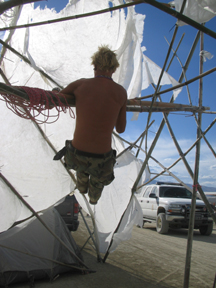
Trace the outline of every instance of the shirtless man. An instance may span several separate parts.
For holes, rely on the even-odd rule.
[[[114,126],[119,134],[124,132],[126,125],[126,110],[127,94],[125,89],[121,86],[113,81],[111,77],[115,71],[119,64],[116,58],[116,54],[106,46],[101,46],[98,50],[92,57],[92,64],[94,67],[94,78],[86,79],[80,79],[71,83],[61,91],[66,97],[70,98],[75,96],[76,102],[76,124],[73,141],[66,140],[66,149],[65,162],[67,168],[76,170],[77,174],[77,187],[82,194],[88,193],[91,204],[96,204],[101,195],[104,185],[108,185],[114,180],[113,168],[115,161],[115,152],[111,147],[112,133]]]

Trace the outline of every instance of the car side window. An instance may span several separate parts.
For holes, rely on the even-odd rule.
[[[153,187],[151,193],[151,194],[155,194],[158,198],[159,197],[159,193],[157,187]]]
[[[144,195],[146,191],[146,187],[145,186],[142,192],[141,192],[139,196],[142,197],[144,197]]]
[[[144,195],[142,196],[146,198],[150,196],[149,195],[152,189],[152,187],[147,187],[147,188]]]

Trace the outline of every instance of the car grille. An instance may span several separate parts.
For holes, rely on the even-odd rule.
[[[197,206],[196,204],[195,211],[195,220],[202,220],[206,218],[208,218],[208,212],[205,206]],[[185,208],[185,215],[186,219],[189,219],[190,217],[191,205],[186,205],[184,206]]]

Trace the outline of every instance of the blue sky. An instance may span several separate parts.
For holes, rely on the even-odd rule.
[[[144,30],[142,46],[146,47],[145,55],[155,62],[158,66],[163,67],[165,58],[169,47],[164,37],[170,42],[173,35],[176,18],[169,15],[148,4],[141,3],[135,7],[136,12],[146,15],[144,26]],[[169,115],[169,121],[182,150],[184,152],[191,146],[196,139],[196,124],[191,113],[174,113]],[[200,185],[212,186],[216,187],[216,161],[206,144],[202,141],[199,179]],[[169,167],[179,156],[167,129],[165,126],[158,142],[152,155],[166,167]],[[177,54],[183,65],[185,62],[197,32],[195,28],[186,25],[179,28],[173,48],[175,49],[184,32],[184,37]],[[129,141],[134,141],[142,132],[145,129],[148,113],[141,113],[137,121],[131,121],[132,113],[127,113],[127,128],[125,132],[122,136]],[[216,71],[210,75],[204,78],[203,91],[203,106],[211,107],[211,111],[216,111],[215,89],[216,75]],[[212,59],[204,62],[203,72],[216,67],[216,39],[211,38],[210,36],[204,35],[204,49],[214,55]],[[199,42],[186,75],[188,80],[199,75]],[[68,0],[48,0],[35,3],[36,6],[41,5],[41,7],[55,8],[57,12],[63,8],[68,2]],[[193,183],[187,172],[183,164],[181,162],[171,170],[177,176],[186,183]],[[148,146],[149,146],[160,124],[162,117],[162,113],[153,113],[151,119],[155,121],[150,130],[148,137]],[[177,80],[178,80],[182,70],[179,63],[175,57],[168,73]],[[198,81],[189,85],[189,89],[193,105],[198,105]],[[206,136],[215,151],[216,149],[216,126],[213,126]],[[215,114],[203,114],[202,119],[202,130],[205,130],[211,123],[215,117]],[[188,95],[185,87],[175,101],[177,103],[188,104]],[[192,170],[194,169],[194,161],[195,149],[187,155],[188,162],[191,166]],[[204,25],[216,32],[216,16]],[[142,92],[143,96],[155,93],[153,89],[154,88],[150,87]],[[150,165],[152,173],[160,171],[155,163],[151,161]],[[172,93],[168,93],[161,96],[164,102],[169,102]],[[157,1],[167,3],[170,1]],[[145,158],[141,153],[140,158]],[[162,90],[169,87],[164,86]],[[169,181],[174,180],[169,177]]]

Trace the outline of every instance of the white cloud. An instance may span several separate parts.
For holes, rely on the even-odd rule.
[[[208,168],[211,170],[215,170],[216,169],[216,165],[213,165]]]

